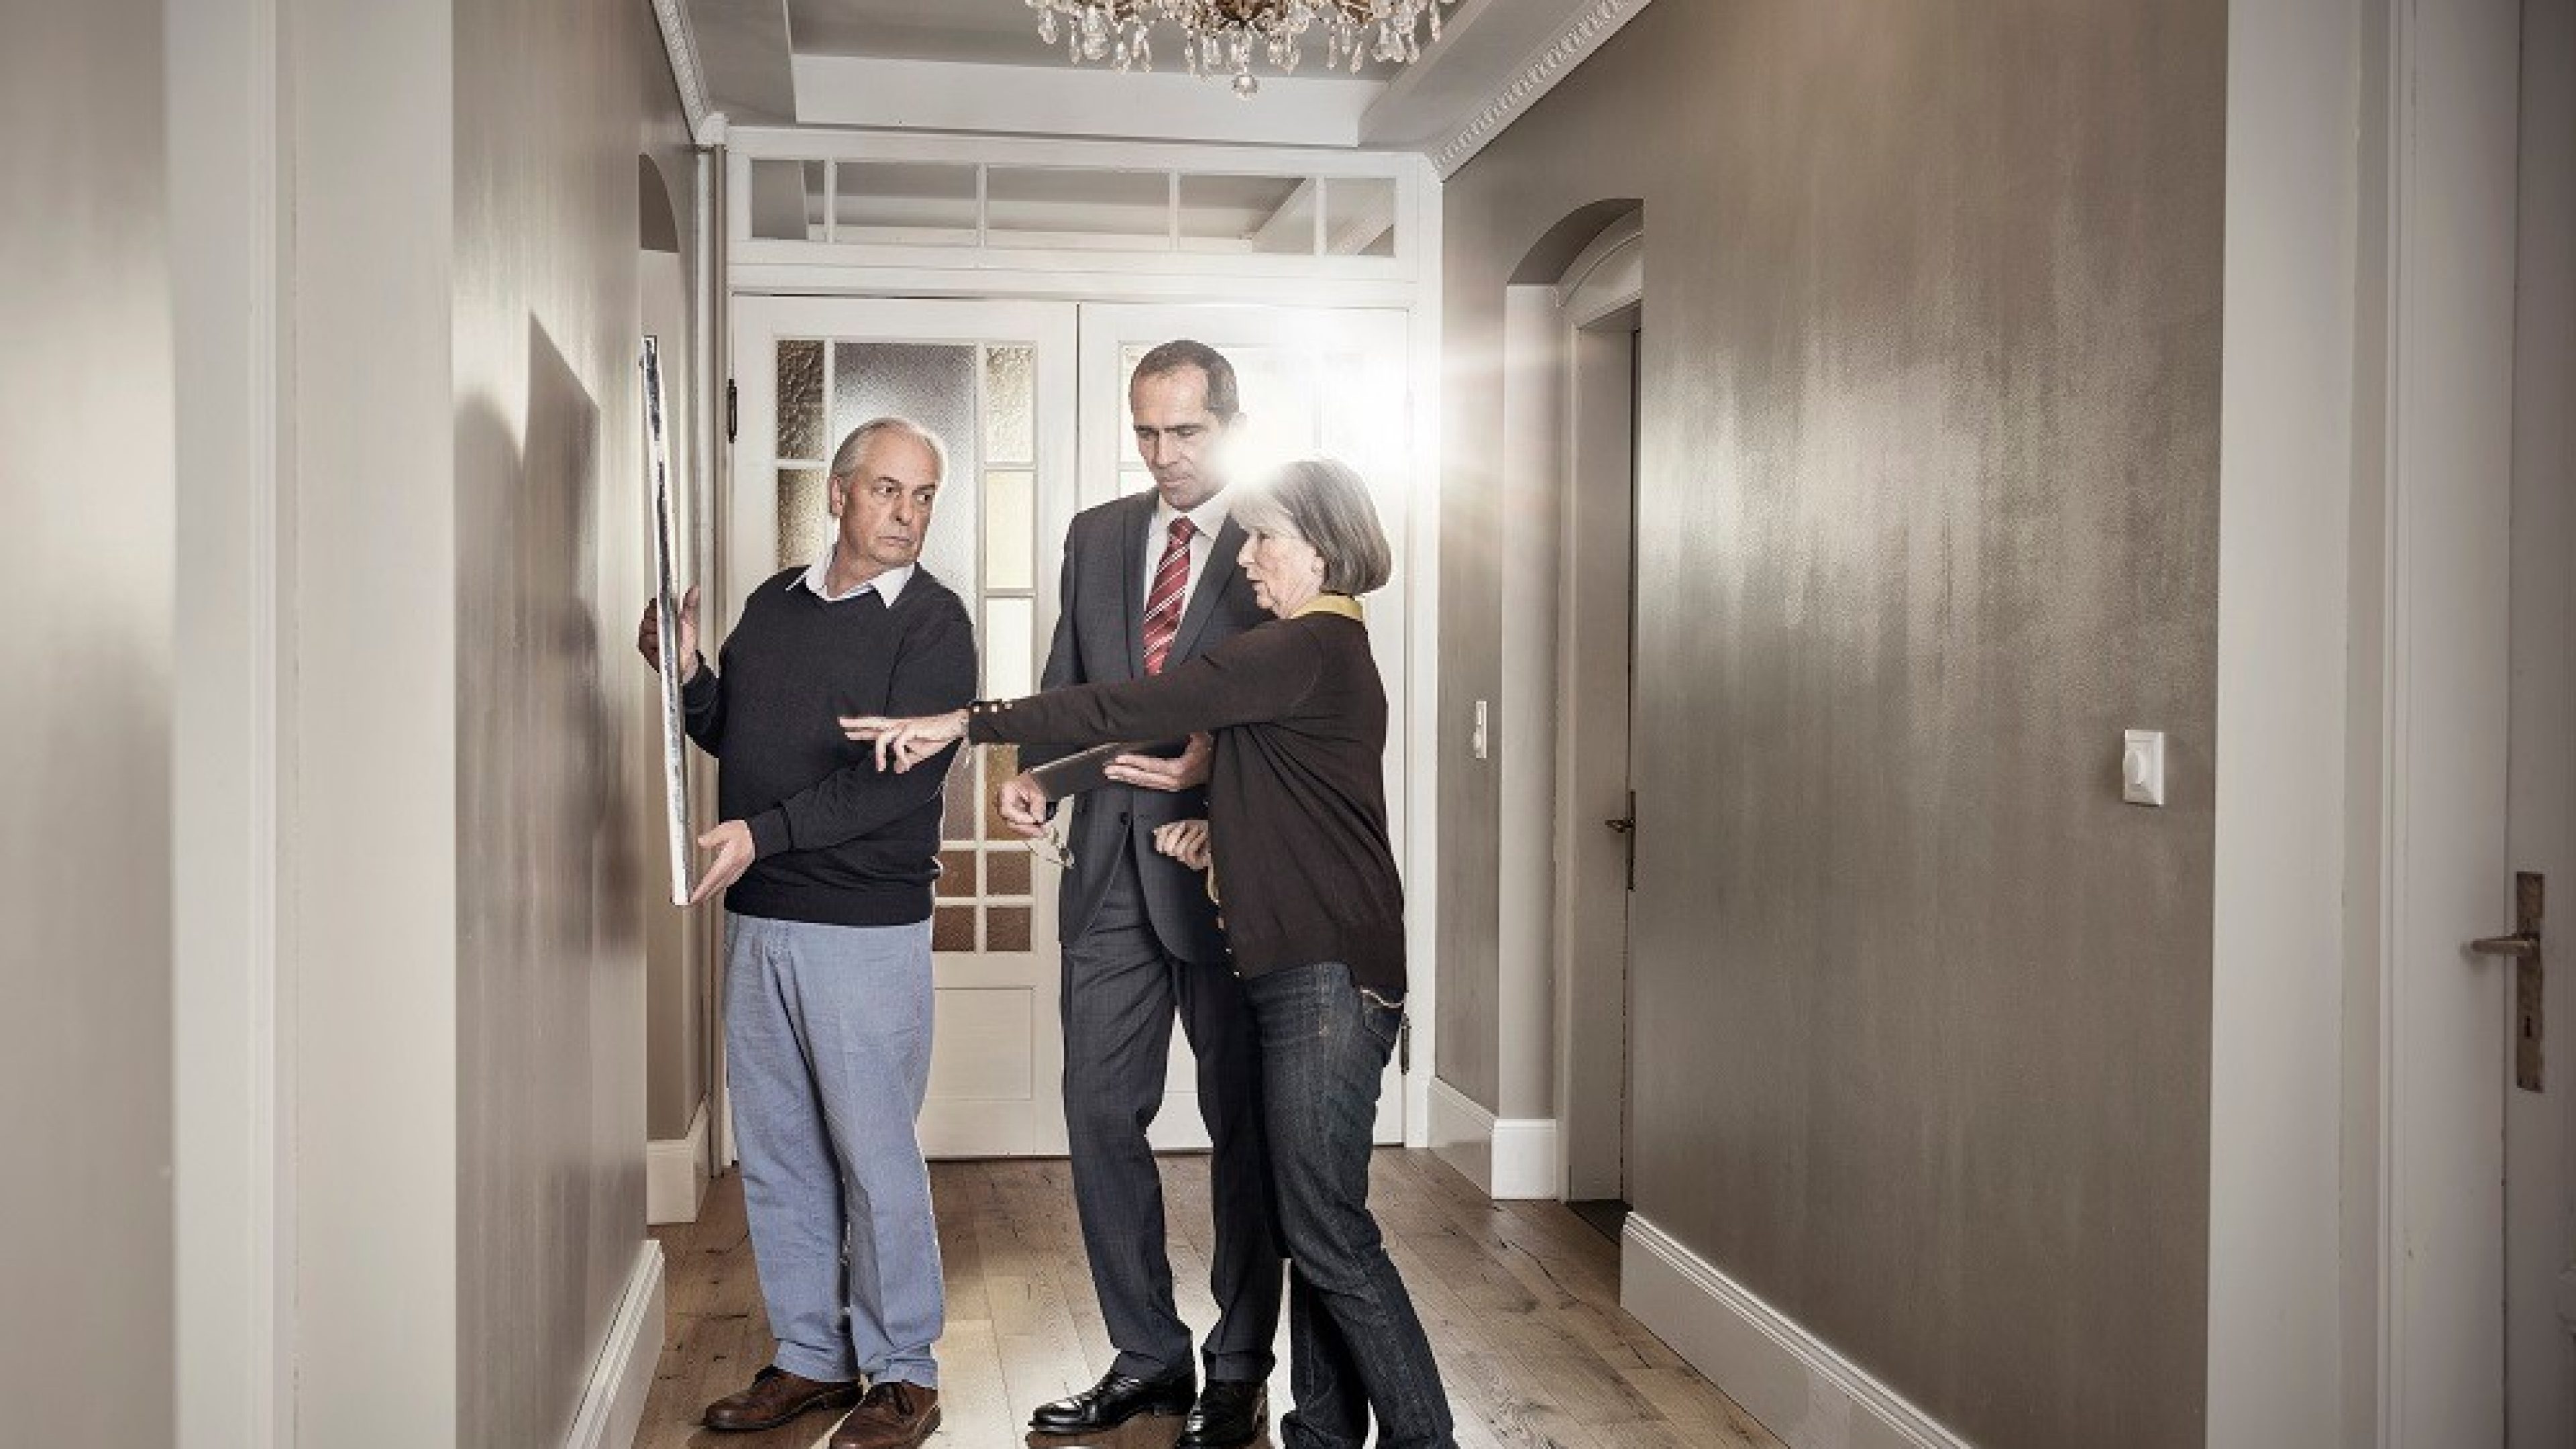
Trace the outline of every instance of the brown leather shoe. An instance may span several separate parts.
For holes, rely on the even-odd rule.
[[[937,1391],[902,1381],[887,1381],[874,1384],[831,1436],[828,1449],[917,1449],[941,1424]]]
[[[852,1381],[831,1382],[811,1380],[771,1366],[761,1369],[747,1388],[707,1406],[702,1416],[703,1426],[719,1432],[756,1432],[780,1427],[815,1409],[840,1409],[859,1401],[861,1387]]]

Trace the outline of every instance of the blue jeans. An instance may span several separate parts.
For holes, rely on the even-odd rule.
[[[1294,1411],[1280,1421],[1287,1449],[1361,1449],[1373,1414],[1381,1449],[1451,1449],[1454,1423],[1425,1333],[1367,1206],[1369,1160],[1379,1086],[1402,1020],[1402,1007],[1359,990],[1340,962],[1272,971],[1245,981],[1261,1035],[1264,1106],[1284,1243],[1290,1259],[1290,1346]]]
[[[727,919],[726,1009],[727,1067],[752,1245],[779,1368],[810,1379],[896,1381],[938,1387],[933,1347],[944,1329],[944,1289],[929,1177],[914,1128],[929,1084],[933,993],[930,925],[842,927],[733,915]]]

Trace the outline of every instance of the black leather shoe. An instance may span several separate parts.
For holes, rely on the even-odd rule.
[[[1238,1449],[1257,1440],[1267,1426],[1266,1386],[1260,1382],[1211,1380],[1188,1415],[1184,1430],[1173,1449]]]
[[[1034,1432],[1050,1436],[1099,1434],[1140,1415],[1182,1415],[1192,1412],[1195,1393],[1195,1375],[1187,1371],[1149,1382],[1112,1371],[1089,1389],[1039,1407],[1033,1414],[1029,1425]]]

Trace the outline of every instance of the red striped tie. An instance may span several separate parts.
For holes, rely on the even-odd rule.
[[[1164,670],[1179,629],[1190,566],[1190,543],[1196,531],[1191,520],[1185,515],[1175,517],[1169,526],[1169,541],[1159,564],[1147,599],[1144,635],[1144,669],[1148,676],[1158,675]]]

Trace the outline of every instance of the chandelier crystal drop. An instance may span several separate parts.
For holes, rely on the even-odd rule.
[[[1424,42],[1441,38],[1441,10],[1457,0],[1025,0],[1038,15],[1038,38],[1051,47],[1061,38],[1074,63],[1106,62],[1121,70],[1152,70],[1151,32],[1166,21],[1181,31],[1180,47],[1192,76],[1228,76],[1236,95],[1256,95],[1260,82],[1252,70],[1257,58],[1279,73],[1293,73],[1303,59],[1307,32],[1321,29],[1327,69],[1358,72],[1368,59],[1398,65],[1419,60]]]

